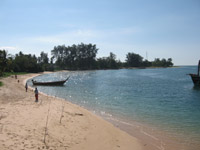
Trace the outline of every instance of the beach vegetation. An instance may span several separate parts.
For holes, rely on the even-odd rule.
[[[172,60],[173,59],[169,58],[167,60],[163,58],[161,61],[159,58],[155,58],[155,59],[152,63],[153,66],[158,67],[169,67],[173,66]]]
[[[6,69],[7,65],[7,60],[8,62],[7,57],[7,52],[4,50],[0,50],[0,76],[2,76]]]
[[[143,57],[138,54],[132,53],[128,53],[126,56],[125,68],[126,67],[137,67],[135,68],[140,67],[171,67],[173,66],[172,59],[173,58],[168,58],[167,60],[164,58],[160,60],[160,58],[155,58],[155,60],[153,61],[143,60]]]
[[[18,52],[20,53],[15,55],[15,59],[13,61],[13,68],[12,68],[14,72],[27,72],[31,73],[42,72],[43,70],[42,71],[42,67],[38,62],[38,60],[36,56],[35,55],[27,54],[23,54],[22,52]]]
[[[96,69],[97,67],[96,61],[96,57],[98,50],[96,47],[96,45],[91,44],[87,44],[81,43],[81,44],[69,46],[66,47],[65,45],[59,46],[55,46],[53,50],[51,51],[52,55],[52,57],[55,61],[55,65],[61,68],[62,69],[77,70],[81,70]]]
[[[0,81],[0,87],[3,86],[3,82]]]
[[[40,56],[38,58],[38,63],[41,67],[41,70],[44,71],[54,71],[53,62],[53,58],[51,58],[50,64],[49,62],[50,58],[49,60],[48,53],[46,53],[42,51],[40,54]]]
[[[54,71],[66,69],[69,70],[83,70],[104,69],[108,69],[131,68],[135,68],[158,67],[173,67],[172,58],[165,59],[155,58],[155,60],[153,61],[144,60],[142,56],[133,52],[129,52],[126,56],[125,62],[121,62],[114,53],[110,52],[109,56],[97,58],[98,49],[99,50],[95,44],[86,44],[82,43],[76,45],[74,44],[70,46],[61,45],[55,46],[51,52],[51,57],[47,56],[49,54],[42,51],[39,57],[36,57],[36,55],[28,54],[24,54],[21,50],[18,54],[10,55],[6,50],[0,50],[0,76],[3,76],[5,72],[8,72],[16,74],[16,72],[21,72],[34,73],[46,71]]]
[[[14,75],[23,75],[28,73],[26,72],[4,72],[2,77],[8,77]]]
[[[120,60],[116,60],[116,55],[114,53],[110,52],[110,56],[106,57],[98,58],[97,61],[97,65],[98,69],[117,69],[121,68],[122,64]]]
[[[129,52],[126,56],[126,62],[128,67],[138,67],[142,66],[143,62],[143,56],[142,58],[139,54],[131,53]]]

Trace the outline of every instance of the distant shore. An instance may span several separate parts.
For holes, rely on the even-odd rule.
[[[0,89],[0,138],[0,149],[5,150],[10,149],[14,149],[18,150],[23,149],[53,149],[62,150],[67,149],[74,150],[78,149],[87,150],[113,150],[111,149],[136,150],[149,149],[150,147],[146,144],[131,136],[115,127],[111,124],[107,122],[86,110],[78,106],[58,98],[48,96],[41,93],[39,95],[39,102],[36,104],[33,89],[28,88],[28,92],[25,92],[24,84],[28,78],[31,78],[41,74],[27,74],[25,75],[19,75],[17,80],[11,77],[1,79],[4,85]]]
[[[158,67],[152,66],[150,67],[130,67],[120,68],[123,69],[150,69],[163,68],[177,68],[181,66],[177,66],[167,67]]]

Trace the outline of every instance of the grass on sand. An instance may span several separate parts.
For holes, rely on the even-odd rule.
[[[27,72],[4,72],[3,75],[3,77],[7,77],[13,75],[20,75],[27,74]]]
[[[5,72],[4,71],[3,76],[0,77],[8,77],[12,75],[19,75],[28,74],[25,72]],[[0,81],[0,87],[3,86],[3,82]]]

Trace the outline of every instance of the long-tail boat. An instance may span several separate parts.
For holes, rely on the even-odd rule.
[[[33,85],[42,85],[47,86],[49,85],[53,86],[62,85],[70,78],[68,77],[67,79],[59,81],[43,82],[40,82],[32,80]]]
[[[190,75],[195,86],[200,86],[200,61],[199,59],[198,70],[197,74],[188,74]]]

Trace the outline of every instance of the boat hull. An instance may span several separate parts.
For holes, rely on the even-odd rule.
[[[188,74],[190,75],[193,82],[195,86],[200,86],[200,76],[199,76],[196,74]]]
[[[32,80],[33,85],[37,85],[48,86],[56,86],[63,85],[69,78],[69,77],[65,80],[60,81],[46,82],[40,82],[34,81]]]

